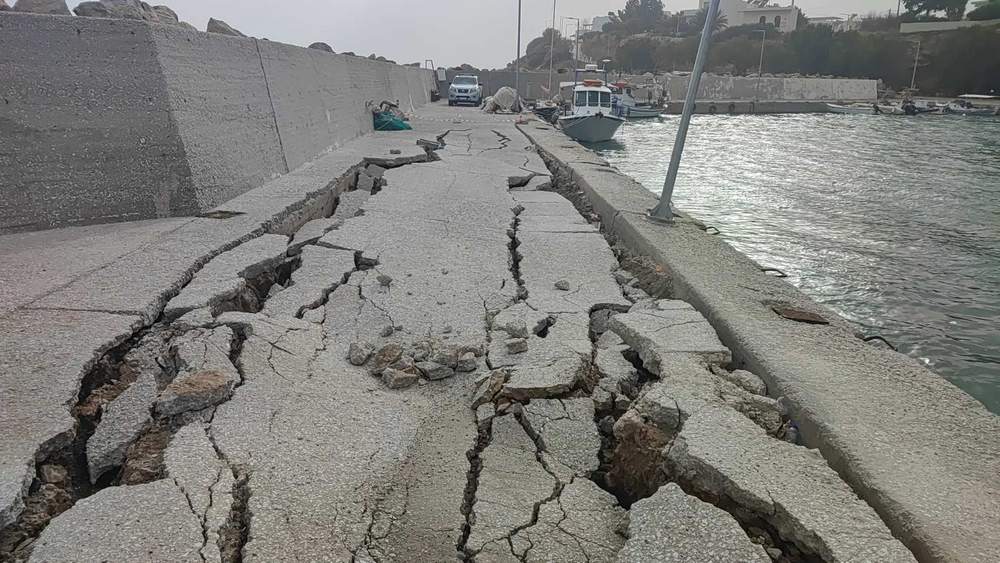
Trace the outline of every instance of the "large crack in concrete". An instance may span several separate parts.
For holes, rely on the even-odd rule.
[[[211,298],[204,313],[188,308],[174,308],[167,314],[168,304],[151,326],[105,354],[82,380],[77,405],[72,408],[76,421],[73,440],[64,447],[54,448],[37,464],[36,477],[26,501],[26,508],[12,524],[0,531],[0,562],[29,559],[35,542],[52,519],[72,509],[76,503],[111,487],[149,483],[165,478],[163,454],[175,433],[195,418],[211,425],[218,403],[213,404],[200,413],[182,413],[178,415],[153,415],[139,435],[123,445],[127,452],[120,464],[92,476],[88,466],[87,446],[101,422],[103,412],[136,383],[137,373],[127,365],[126,358],[147,341],[158,339],[163,347],[155,357],[162,372],[157,378],[161,393],[178,375],[176,350],[170,343],[199,327],[221,326],[210,319],[230,312],[256,314],[263,309],[276,288],[287,289],[294,274],[302,265],[301,254],[263,263],[264,268],[250,268],[239,273],[240,285]],[[220,538],[224,561],[239,561],[248,536],[250,514],[247,507],[250,474],[245,467],[229,465],[234,481],[232,495],[235,500],[225,532]],[[330,217],[337,211],[337,193],[356,190],[356,182],[344,183],[372,164],[390,168],[433,160],[435,146],[425,148],[426,158],[398,162],[392,159],[367,159],[330,183],[324,192],[311,198],[304,216],[319,214]],[[223,402],[228,401],[246,381],[240,360],[243,344],[247,340],[246,324],[230,323],[234,333],[227,356],[238,377]],[[370,267],[359,251],[355,269],[342,274],[321,291],[321,297],[300,307],[294,314],[300,319],[309,311],[323,307],[336,287],[344,284],[353,272]],[[208,258],[165,303],[188,290],[199,274],[216,258],[257,240],[253,238]],[[273,225],[270,232],[283,232],[287,227]],[[283,240],[290,244],[295,238],[294,230]],[[305,224],[300,217],[296,224],[300,228]],[[219,459],[226,459],[216,446]]]

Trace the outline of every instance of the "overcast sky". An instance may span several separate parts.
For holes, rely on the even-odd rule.
[[[402,63],[421,62],[431,58],[437,66],[454,66],[465,62],[481,68],[502,67],[515,58],[517,0],[147,0],[152,4],[163,3],[174,9],[182,19],[203,30],[210,16],[222,19],[248,35],[304,46],[316,41],[326,41],[338,52],[352,51],[360,55],[375,53]],[[825,16],[895,10],[898,0],[797,0],[796,4],[809,16]],[[567,15],[589,19],[623,7],[625,0],[557,0],[557,20]],[[551,25],[552,0],[523,0],[523,44]],[[698,0],[666,0],[666,9],[672,11],[697,7]],[[68,3],[74,7],[80,1],[72,0]],[[792,0],[780,0],[783,5]]]

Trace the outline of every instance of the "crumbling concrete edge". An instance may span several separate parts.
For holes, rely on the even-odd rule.
[[[959,499],[967,485],[957,484],[966,476],[939,474],[933,483],[909,483],[905,473],[895,474],[877,460],[867,460],[850,435],[850,429],[832,425],[825,404],[819,404],[807,378],[797,378],[798,371],[818,371],[817,362],[802,366],[802,357],[777,359],[765,352],[777,341],[801,345],[817,338],[815,333],[799,337],[795,334],[819,328],[836,363],[863,364],[873,373],[889,368],[917,376],[922,386],[947,393],[939,400],[952,403],[953,408],[944,410],[961,415],[978,436],[996,435],[1000,421],[973,398],[903,354],[886,350],[867,349],[850,323],[784,281],[768,274],[761,266],[720,239],[707,234],[705,225],[681,213],[670,228],[647,218],[658,198],[635,181],[557,130],[533,120],[517,126],[529,138],[555,176],[561,174],[579,190],[578,201],[564,193],[580,207],[590,207],[601,219],[603,232],[611,244],[663,266],[670,279],[672,298],[688,301],[713,325],[723,343],[734,353],[734,367],[750,370],[764,379],[772,396],[780,398],[800,430],[804,444],[819,450],[829,464],[859,496],[875,510],[896,537],[922,561],[947,560],[960,554],[962,540],[947,536],[956,532],[935,525],[942,519],[964,520],[963,507],[938,501],[934,516],[921,512],[925,508],[911,498],[922,487],[954,488],[942,496]],[[686,278],[685,266],[673,258],[676,250],[655,239],[658,229],[684,229],[684,239],[696,250],[712,250],[727,257],[726,268],[750,286],[742,288],[757,298],[756,305],[776,303],[815,313],[829,321],[829,326],[801,325],[790,320],[791,328],[771,319],[740,318],[747,308],[730,307],[733,296]],[[952,444],[969,454],[977,450],[981,458],[975,463],[986,473],[995,462],[996,445],[973,450]],[[916,452],[929,448],[918,435],[892,436],[913,443],[900,445]],[[1000,514],[978,514],[982,531],[1000,520]],[[1000,554],[1000,543],[989,548]]]
[[[149,300],[142,310],[116,311],[82,308],[72,310],[83,313],[107,314],[135,318],[127,332],[123,332],[92,350],[92,358],[79,370],[75,392],[66,402],[68,427],[64,431],[52,436],[42,443],[31,458],[23,466],[25,472],[20,491],[0,507],[0,529],[12,524],[24,509],[24,501],[36,476],[38,463],[50,453],[73,441],[77,430],[75,420],[70,412],[77,400],[84,380],[103,358],[118,347],[161,321],[167,304],[189,284],[197,273],[215,258],[265,234],[293,233],[310,219],[310,207],[317,213],[327,205],[327,199],[335,198],[346,190],[347,180],[372,163],[393,167],[433,161],[437,157],[431,149],[425,147],[425,152],[417,156],[382,157],[378,156],[361,156],[356,164],[350,165],[337,176],[305,193],[297,200],[282,207],[269,216],[260,217],[256,226],[250,227],[241,235],[220,243],[210,250],[203,253],[187,267],[183,273],[171,280],[165,280],[157,293],[149,296]],[[35,305],[49,295],[100,271],[92,270],[83,273],[74,280],[22,307],[23,310],[49,310]],[[149,243],[120,258],[124,259],[135,253],[148,252],[155,243]],[[203,219],[194,218],[166,234],[181,230],[195,222]],[[225,211],[228,202],[214,208]],[[312,162],[303,165],[300,169],[308,168]],[[266,185],[257,190],[266,190]]]

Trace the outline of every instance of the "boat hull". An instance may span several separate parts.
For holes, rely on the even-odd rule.
[[[839,114],[879,115],[905,115],[905,111],[896,106],[886,105],[878,105],[880,111],[876,112],[874,106],[862,105],[840,105],[826,103],[829,112]]]
[[[565,134],[574,140],[592,143],[610,141],[625,120],[617,116],[597,114],[598,115],[574,116],[559,117],[559,122]]]
[[[656,118],[661,117],[661,109],[657,108],[633,107],[626,107],[628,106],[619,108],[619,116],[629,119]]]

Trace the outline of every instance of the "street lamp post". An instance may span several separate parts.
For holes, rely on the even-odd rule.
[[[671,206],[672,197],[687,134],[695,104],[699,86],[706,62],[714,23],[718,15],[720,0],[711,0],[709,5],[696,59],[691,75],[686,98],[674,145],[666,179],[659,203],[650,212],[650,217],[657,220],[670,221],[673,217]]]
[[[517,34],[517,55],[515,59],[515,88],[516,96],[515,105],[519,111],[520,108],[520,91],[519,86],[520,68],[521,40],[521,35],[522,1],[518,0]]]
[[[765,48],[766,32],[766,28],[761,30],[755,30],[762,33],[762,39],[760,56],[759,65],[758,75],[755,92],[755,101],[760,101],[760,96],[759,96],[762,77],[762,72],[764,57]]]
[[[548,84],[549,94],[550,98],[553,96],[552,89],[553,64],[556,27],[556,0],[553,0],[552,17],[552,26],[550,36],[550,58]]]

